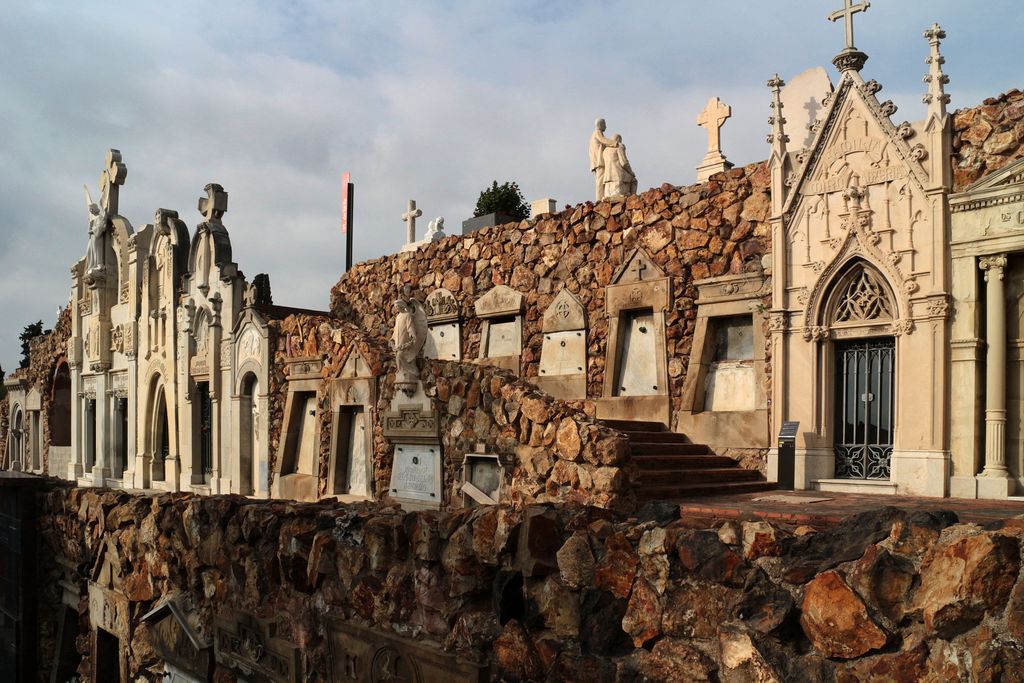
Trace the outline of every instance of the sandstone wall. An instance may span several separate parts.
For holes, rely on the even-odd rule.
[[[129,599],[126,650],[131,675],[159,681],[162,673],[147,628],[138,621],[161,597],[177,591],[192,596],[198,622],[209,635],[216,615],[242,611],[277,620],[278,634],[300,648],[306,681],[331,681],[328,616],[438,646],[488,666],[490,681],[705,681],[1020,680],[1024,666],[1024,579],[1020,574],[1024,516],[986,527],[958,523],[950,513],[905,513],[889,507],[854,517],[840,528],[821,532],[757,522],[729,522],[714,529],[694,528],[670,506],[650,506],[628,521],[607,510],[571,506],[493,507],[447,513],[409,513],[374,505],[299,504],[250,500],[235,496],[145,495],[62,487],[42,495],[41,637],[44,659],[52,654],[62,577],[78,589],[80,675],[88,682],[90,649],[87,578],[104,548],[114,559],[114,589]],[[214,680],[235,680],[220,669]]]
[[[463,323],[462,358],[477,358],[480,340],[480,322],[475,316],[473,302],[493,286],[503,283],[525,294],[522,367],[524,377],[537,377],[542,343],[541,316],[563,285],[579,297],[589,317],[587,374],[589,399],[602,396],[608,326],[605,314],[605,288],[634,247],[642,246],[672,279],[672,300],[666,323],[672,416],[679,409],[695,324],[696,279],[760,269],[761,259],[770,247],[768,228],[770,176],[763,162],[721,173],[705,183],[684,187],[667,185],[633,196],[584,204],[558,213],[502,227],[482,230],[466,237],[452,236],[412,253],[398,254],[358,264],[341,278],[332,291],[332,310],[338,317],[356,322],[373,335],[389,335],[393,302],[402,295],[423,299],[438,286],[452,290],[458,301]]]
[[[954,115],[953,122],[954,132],[953,143],[954,191],[962,191],[970,184],[1018,159],[1024,158],[1024,92],[1014,89],[1000,96],[987,99],[979,106],[958,111]]]

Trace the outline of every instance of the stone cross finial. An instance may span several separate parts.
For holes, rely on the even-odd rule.
[[[104,167],[100,179],[100,188],[101,192],[100,205],[105,211],[108,217],[112,217],[118,213],[119,186],[123,185],[126,179],[127,168],[122,159],[120,151],[115,149],[109,149],[106,155]]]
[[[208,183],[203,190],[207,193],[207,197],[200,198],[198,202],[198,209],[208,222],[220,222],[221,218],[228,208],[228,194],[221,185],[214,183]]]
[[[407,244],[411,244],[416,241],[416,237],[415,222],[418,217],[422,216],[422,211],[416,208],[416,200],[409,200],[408,205],[408,210],[401,216],[403,221],[407,223]]]
[[[845,22],[846,40],[846,50],[855,50],[854,41],[854,33],[853,18],[856,13],[866,12],[870,6],[870,2],[867,1],[856,4],[854,0],[844,0],[844,7],[830,14],[827,18],[834,23],[842,18]]]
[[[946,32],[936,23],[924,32],[924,37],[928,40],[931,50],[926,62],[929,66],[929,74],[924,77],[924,82],[929,85],[928,93],[923,97],[923,102],[929,105],[929,114],[943,118],[946,114],[946,105],[950,100],[950,96],[945,93],[944,86],[949,83],[949,76],[945,74],[942,69],[945,59],[940,52],[941,41],[946,38]]]
[[[721,128],[732,113],[731,107],[723,103],[718,96],[710,99],[707,106],[697,119],[697,125],[706,128],[708,133],[708,151],[702,163],[698,168],[697,181],[702,182],[714,174],[732,167],[721,151]]]

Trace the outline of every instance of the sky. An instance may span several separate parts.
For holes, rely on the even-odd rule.
[[[444,216],[449,235],[472,213],[478,193],[493,182],[517,181],[528,201],[552,196],[560,207],[594,198],[586,147],[596,117],[606,118],[609,134],[621,133],[641,190],[666,183],[689,185],[706,150],[707,134],[695,122],[710,97],[719,96],[734,112],[722,131],[722,151],[737,165],[766,159],[770,94],[765,83],[777,71],[784,79],[821,64],[836,81],[831,58],[844,47],[844,27],[825,20],[844,0],[589,1],[548,0],[426,1],[381,0],[49,1],[22,0],[5,8],[0,28],[0,311],[0,366],[10,370],[19,362],[18,334],[26,323],[41,319],[48,328],[70,296],[70,268],[87,250],[87,217],[82,185],[88,183],[95,195],[107,148],[119,148],[129,173],[120,193],[120,212],[138,229],[152,221],[157,208],[175,209],[192,231],[201,218],[195,206],[207,182],[221,183],[231,197],[224,221],[232,237],[233,257],[246,276],[270,272],[275,304],[324,309],[344,266],[344,242],[339,230],[341,172],[349,171],[355,184],[354,237],[356,262],[396,252],[406,240],[402,212],[411,198],[424,213],[417,226],[420,237],[433,217]],[[1019,35],[1024,16],[1021,0],[872,0],[870,10],[855,17],[857,47],[871,56],[862,74],[885,86],[879,97],[900,105],[895,121],[923,119],[927,46],[921,32],[937,20],[949,34],[942,47],[953,108],[969,107],[1024,83]]]

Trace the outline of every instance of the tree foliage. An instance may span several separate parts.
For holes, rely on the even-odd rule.
[[[513,182],[505,182],[500,186],[495,179],[490,187],[480,193],[475,210],[474,216],[480,216],[492,213],[500,213],[509,215],[518,220],[528,219],[530,215],[530,208],[523,196],[517,183]]]
[[[27,368],[30,363],[30,343],[33,338],[40,336],[43,332],[43,322],[41,321],[27,325],[19,337],[22,349],[22,357],[20,365],[21,368]]]

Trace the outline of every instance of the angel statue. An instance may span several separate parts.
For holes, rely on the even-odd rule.
[[[423,349],[428,333],[428,325],[425,310],[420,302],[413,300],[400,300],[395,302],[396,319],[391,345],[395,353],[397,366],[396,383],[407,395],[412,395],[419,381],[419,370],[416,362]]]
[[[106,210],[94,202],[87,186],[84,186],[89,219],[89,243],[86,264],[86,280],[91,283],[104,272],[105,238],[108,227],[108,218]]]

